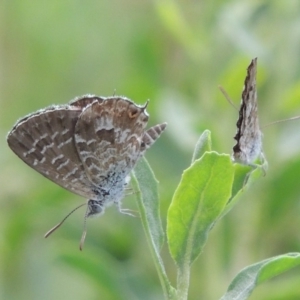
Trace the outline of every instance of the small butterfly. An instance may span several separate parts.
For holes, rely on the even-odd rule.
[[[131,214],[121,208],[121,201],[124,195],[124,191],[130,179],[130,173],[137,162],[153,144],[166,128],[166,123],[158,124],[146,130],[149,116],[146,111],[147,103],[143,106],[137,105],[125,97],[116,96],[105,98],[92,95],[86,95],[75,99],[67,105],[51,106],[28,115],[17,122],[8,135],[7,140],[10,147],[20,159],[47,178],[64,188],[78,195],[88,198],[86,215],[84,221],[88,217],[103,214],[106,207],[112,204],[116,204],[122,213]],[[46,237],[61,225],[70,214],[56,226],[47,233]],[[86,227],[84,231],[80,245],[81,250],[86,234]]]
[[[250,165],[254,165],[255,161],[259,158],[266,164],[262,148],[262,133],[259,126],[258,112],[257,101],[256,80],[257,64],[257,57],[251,61],[251,62],[247,70],[247,75],[245,79],[244,86],[238,120],[236,124],[237,128],[237,132],[234,138],[237,142],[233,149],[233,157],[234,161],[244,164]]]

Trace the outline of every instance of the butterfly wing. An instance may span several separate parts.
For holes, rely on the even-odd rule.
[[[70,107],[71,106],[75,106],[80,108],[83,109],[89,105],[96,101],[100,103],[101,103],[106,99],[102,97],[100,97],[93,95],[87,94],[89,95],[85,95],[78,97],[77,97],[69,102]]]
[[[83,111],[76,125],[75,134],[76,146],[89,180],[97,186],[107,186],[109,187],[117,183],[114,181],[124,181],[125,177],[129,174],[140,156],[142,138],[144,134],[144,130],[147,124],[148,116],[145,111],[145,107],[140,107],[125,98],[117,97],[111,97],[100,103],[96,101],[86,107]]]
[[[41,110],[22,119],[16,124],[8,135],[7,141],[10,147],[20,159],[47,178],[66,189],[87,198],[92,198],[94,195],[90,188],[91,184],[85,174],[83,166],[75,146],[74,137],[75,126],[82,111],[81,108],[73,106],[53,106],[42,110]]]
[[[161,123],[163,124],[158,124],[148,129],[144,134],[142,140],[141,152],[140,155],[142,156],[154,143],[160,136],[165,129],[167,125],[167,123]]]
[[[257,109],[257,100],[256,81],[257,61],[257,57],[251,61],[251,62],[247,70],[247,75],[245,79],[244,88],[242,95],[242,99],[239,114],[239,118],[237,122],[237,132],[234,138],[237,142],[233,149],[233,156],[234,160],[246,164],[251,164],[259,157],[262,152],[262,134],[259,127],[259,123]]]

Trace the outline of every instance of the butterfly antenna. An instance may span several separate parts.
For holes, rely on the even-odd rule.
[[[149,100],[147,100],[143,107],[141,107],[144,112],[147,107],[149,103]]]
[[[86,237],[87,231],[86,221],[88,216],[89,209],[88,207],[84,218],[83,231],[82,236],[81,238],[79,248],[81,252],[83,249],[84,242]]]
[[[262,127],[263,128],[269,127],[271,125],[283,122],[295,120],[300,119],[300,116],[295,116],[297,117],[293,117],[289,118],[276,121],[270,123]]]
[[[218,87],[224,96],[225,98],[229,103],[230,104],[237,110],[239,109],[236,107],[231,99],[228,94],[223,87],[219,85]]]
[[[46,238],[62,225],[67,218],[78,209],[87,204],[85,203],[83,204],[82,204],[77,207],[70,212],[61,222],[56,225],[45,234],[44,237]]]

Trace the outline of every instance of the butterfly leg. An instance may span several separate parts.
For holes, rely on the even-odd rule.
[[[130,209],[125,209],[121,207],[121,201],[116,201],[115,203],[117,206],[120,213],[128,215],[134,217],[135,217],[137,216],[131,213],[132,212],[136,212]]]
[[[265,157],[263,152],[261,152],[260,157],[261,167],[264,174],[264,176],[265,176],[268,169],[268,163]]]

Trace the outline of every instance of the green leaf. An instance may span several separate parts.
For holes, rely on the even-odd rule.
[[[200,253],[206,241],[207,236],[215,221],[221,213],[231,195],[232,186],[234,174],[234,169],[229,155],[221,154],[214,152],[206,152],[201,159],[195,161],[190,168],[184,171],[181,181],[175,192],[168,212],[167,227],[167,232],[170,251],[173,258],[180,268],[185,268],[193,262]]]
[[[133,171],[133,178],[132,182],[136,189],[140,189],[137,195],[137,201],[141,218],[152,255],[162,286],[164,293],[166,299],[175,299],[176,292],[170,283],[166,273],[162,259],[160,255],[160,250],[164,241],[164,233],[160,217],[158,191],[158,182],[155,177],[154,174],[145,158],[143,157],[138,162]]]
[[[286,254],[267,259],[255,264],[245,268],[236,276],[230,285],[225,295],[220,300],[243,300],[248,298],[255,287],[259,284],[299,265],[300,263],[300,253],[290,253]]]
[[[212,146],[211,139],[211,133],[209,130],[205,130],[201,135],[198,140],[195,147],[193,155],[192,162],[201,157],[205,152],[210,151],[211,151]]]
[[[235,163],[234,166],[234,181],[232,187],[232,195],[227,204],[226,207],[222,213],[219,218],[220,219],[229,212],[240,199],[244,192],[248,190],[248,189],[252,184],[263,176],[265,175],[265,170],[260,166],[259,166],[255,169],[254,170],[252,166],[239,164],[240,163]]]
[[[155,248],[159,252],[162,245],[164,241],[164,234],[162,225],[160,217],[159,207],[158,188],[158,182],[155,177],[154,174],[145,158],[141,158],[135,167],[133,173],[140,192],[139,198],[141,202],[138,201],[139,208],[141,213],[145,216],[145,220],[149,228],[149,232],[153,243]]]
[[[252,180],[249,180],[254,169],[250,166],[236,163],[234,165],[234,181],[232,187],[232,192],[231,197],[226,205],[226,207],[220,216],[220,218],[221,218],[229,212],[240,199],[242,195],[248,188],[252,182]]]

